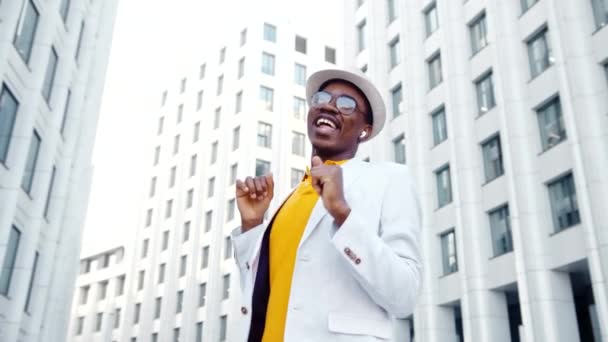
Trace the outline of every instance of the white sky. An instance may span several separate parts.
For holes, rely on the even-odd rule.
[[[200,61],[200,57],[206,54],[205,47],[216,46],[217,40],[223,38],[223,32],[234,23],[240,23],[239,16],[251,14],[260,11],[276,11],[292,17],[305,25],[342,28],[336,10],[342,6],[342,0],[119,0],[113,40],[93,157],[94,172],[83,241],[83,254],[89,254],[123,242],[129,245],[134,240],[138,217],[141,212],[140,195],[151,157],[152,150],[146,140],[154,125],[162,89],[170,88],[171,83],[177,84],[184,66],[193,71]]]

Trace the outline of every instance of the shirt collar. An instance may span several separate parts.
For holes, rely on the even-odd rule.
[[[338,161],[328,160],[324,161],[324,164],[329,165],[341,165],[345,164],[348,160],[347,158],[346,160],[342,160]],[[304,182],[310,183],[310,168],[307,164],[305,174],[302,179],[301,181]]]

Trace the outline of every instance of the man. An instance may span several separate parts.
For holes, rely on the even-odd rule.
[[[243,224],[232,233],[243,293],[242,315],[243,323],[237,341],[259,342],[336,341],[393,341],[392,318],[405,318],[412,313],[420,285],[421,271],[418,244],[420,220],[413,184],[405,166],[392,163],[367,163],[353,159],[359,144],[376,136],[382,129],[385,119],[385,106],[378,90],[366,79],[356,74],[340,70],[322,70],[311,75],[306,86],[307,98],[310,109],[307,117],[308,134],[313,150],[311,165],[304,178],[266,224],[262,221],[273,196],[274,185],[272,174],[236,181],[236,199]]]

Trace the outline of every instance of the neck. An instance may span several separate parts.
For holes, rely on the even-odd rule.
[[[356,149],[347,151],[336,152],[332,151],[326,151],[317,149],[313,146],[312,156],[319,156],[322,160],[324,162],[328,160],[337,161],[346,160],[354,158],[356,153]]]

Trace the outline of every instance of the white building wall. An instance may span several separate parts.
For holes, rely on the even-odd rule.
[[[378,160],[393,160],[392,139],[405,134],[407,163],[414,172],[425,218],[422,237],[425,271],[422,294],[413,317],[416,341],[457,341],[454,306],[461,309],[464,341],[516,341],[509,329],[508,305],[505,293],[517,294],[522,321],[519,330],[521,341],[579,341],[580,324],[577,319],[575,294],[580,283],[573,279],[583,275],[589,278],[597,321],[592,322],[596,341],[608,339],[608,287],[606,280],[608,263],[606,227],[608,220],[605,208],[608,180],[605,172],[608,159],[608,139],[605,133],[608,123],[608,81],[604,66],[608,59],[608,28],[596,27],[590,1],[569,1],[541,0],[522,13],[520,1],[448,0],[395,1],[398,19],[388,25],[386,1],[365,1],[359,8],[356,1],[346,0],[345,5],[345,66],[352,68],[368,67],[368,75],[384,90],[389,110],[392,106],[389,89],[401,81],[403,91],[404,113],[394,119],[390,112],[385,131],[375,140],[360,150],[360,156]],[[547,183],[568,172],[573,174],[581,223],[558,233],[554,232]],[[536,109],[557,93],[560,99],[567,139],[542,153]],[[488,211],[507,202],[509,206],[514,252],[493,256]],[[552,65],[536,77],[531,77],[526,41],[546,24],[553,58]],[[484,163],[480,144],[498,131],[501,139],[504,174],[490,182],[484,182]],[[478,115],[474,80],[491,68],[497,105],[482,115]],[[440,233],[455,228],[458,272],[443,274]],[[446,163],[450,164],[453,201],[438,209],[435,171]],[[473,56],[468,25],[483,12],[486,16],[488,45]],[[442,105],[446,109],[448,139],[434,147],[431,113]],[[430,90],[427,60],[438,50],[441,54],[443,82]],[[439,29],[426,38],[423,12],[433,4],[437,5]],[[401,63],[390,70],[388,44],[398,34],[401,44]],[[356,49],[356,26],[364,20],[367,24],[366,49],[359,54]]]
[[[65,340],[72,291],[76,273],[84,214],[86,209],[91,170],[91,156],[117,1],[72,1],[65,24],[58,11],[60,1],[33,1],[33,3],[40,14],[29,64],[25,64],[13,46],[13,38],[24,1],[5,1],[0,4],[0,73],[3,84],[9,88],[19,103],[6,161],[0,167],[0,264],[4,262],[11,225],[15,225],[22,232],[8,296],[0,296],[0,341],[14,341]],[[34,174],[33,186],[29,196],[20,187],[33,129],[39,133],[42,141]],[[49,106],[40,94],[49,56],[51,45],[56,49],[58,60]],[[30,314],[23,313],[34,260],[35,252],[41,254],[33,281]],[[53,165],[57,169],[50,199],[47,219],[43,216]],[[74,58],[82,19],[85,23],[78,64]],[[65,111],[66,116],[63,137],[60,131]],[[71,92],[70,104],[66,104],[68,88]]]

